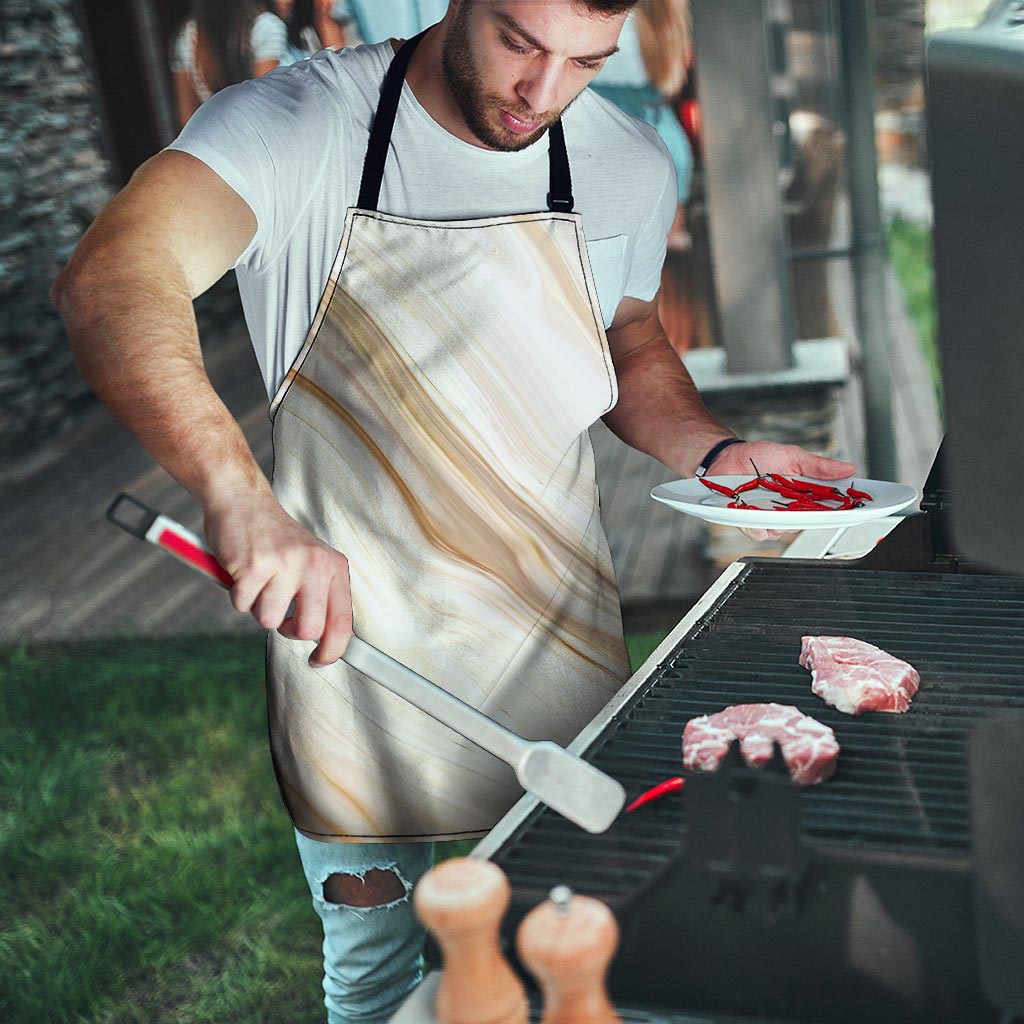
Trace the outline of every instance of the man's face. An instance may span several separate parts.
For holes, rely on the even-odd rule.
[[[520,150],[531,144],[553,123],[599,71],[608,55],[616,50],[618,38],[626,14],[600,15],[572,0],[459,0],[443,48],[443,67],[447,84],[471,132],[488,147],[500,150]]]

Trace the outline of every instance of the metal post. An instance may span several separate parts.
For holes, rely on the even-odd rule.
[[[791,368],[792,321],[786,235],[783,216],[772,98],[772,67],[765,0],[694,0],[692,7],[703,127],[702,133],[712,264],[728,370],[732,373],[766,372]]]
[[[863,358],[868,472],[879,479],[897,480],[898,467],[892,408],[891,353],[886,314],[886,268],[887,250],[879,206],[874,117],[874,65],[871,43],[873,5],[866,0],[837,0],[841,72],[846,109],[847,159],[851,221],[852,263],[858,329]]]
[[[135,24],[142,61],[142,68],[148,90],[155,131],[160,146],[166,146],[175,138],[179,130],[177,106],[174,97],[167,68],[166,56],[161,40],[158,19],[151,0],[133,0],[131,11]]]

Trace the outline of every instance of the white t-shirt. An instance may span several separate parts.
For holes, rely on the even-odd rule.
[[[393,48],[385,43],[320,53],[309,59],[221,91],[200,107],[169,148],[188,152],[211,167],[251,208],[259,226],[235,265],[244,314],[269,396],[273,396],[304,341],[337,253],[347,211],[357,200],[369,131]],[[658,291],[667,237],[677,206],[676,174],[666,147],[653,128],[586,89],[563,115],[576,211],[581,214],[605,326],[610,324],[623,294],[650,301]],[[406,82],[398,111],[378,209],[394,215],[420,219],[459,220],[546,210],[549,175],[547,135],[518,153],[488,150],[457,139],[429,116]]]

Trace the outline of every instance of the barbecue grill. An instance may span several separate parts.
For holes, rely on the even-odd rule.
[[[617,913],[623,933],[610,978],[611,993],[624,1014],[646,1012],[651,1020],[687,1019],[656,1014],[657,1008],[703,1014],[702,1020],[750,1018],[790,1021],[995,1022],[1003,1018],[983,991],[975,923],[974,879],[994,865],[972,857],[972,818],[1001,767],[968,757],[968,738],[979,723],[991,730],[1009,708],[1024,712],[1024,580],[974,571],[931,543],[944,532],[939,460],[926,488],[927,511],[908,518],[868,557],[852,563],[748,559],[731,566],[647,663],[649,667],[578,739],[572,749],[637,793],[681,768],[681,733],[686,720],[730,704],[773,701],[793,705],[834,729],[842,747],[838,775],[824,784],[799,791],[780,764],[766,771],[749,769],[735,756],[715,776],[691,776],[683,792],[624,816],[603,836],[584,836],[553,812],[523,804],[477,850],[504,868],[513,886],[513,904],[502,928],[510,946],[521,917],[557,883],[603,899]],[[797,664],[802,634],[856,636],[916,665],[924,681],[909,714],[845,717],[811,694],[808,673]]]
[[[508,955],[523,915],[559,884],[608,902],[621,924],[621,942],[608,979],[613,1000],[626,1024],[713,1024],[827,1022],[1006,1024],[1024,1016],[1024,558],[1018,499],[1024,496],[1024,405],[1017,394],[1024,375],[1024,322],[1008,297],[1019,292],[1024,195],[1019,172],[1024,160],[1024,33],[1024,2],[994,6],[981,30],[936,36],[929,51],[929,101],[940,325],[949,433],[923,490],[922,510],[909,515],[866,557],[854,562],[747,559],[730,566],[625,687],[569,748],[637,793],[681,770],[681,733],[686,720],[731,704],[773,701],[793,705],[834,729],[842,747],[836,777],[803,790],[790,782],[779,755],[767,769],[749,769],[734,750],[716,774],[690,776],[683,791],[620,818],[603,835],[587,835],[527,797],[473,851],[503,867],[514,893],[502,929]],[[913,664],[921,673],[921,688],[906,715],[844,716],[811,694],[808,673],[797,664],[803,635],[855,636]]]

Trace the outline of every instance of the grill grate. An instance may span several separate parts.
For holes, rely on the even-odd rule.
[[[965,859],[971,845],[964,741],[973,722],[1003,710],[1024,708],[1024,580],[984,575],[888,572],[772,561],[748,564],[716,605],[645,682],[638,693],[589,748],[586,759],[622,782],[631,798],[655,782],[681,771],[681,732],[687,719],[737,703],[773,701],[796,706],[834,729],[842,748],[837,776],[822,785],[805,789],[801,796],[805,832],[814,844]],[[619,819],[604,836],[587,836],[552,812],[539,809],[493,857],[517,887],[536,891],[562,883],[607,900],[624,896],[643,883],[677,850],[686,795],[675,795]],[[808,672],[797,664],[801,635],[853,635],[913,664],[922,675],[921,689],[906,715],[872,714],[858,718],[840,714],[810,692]]]

